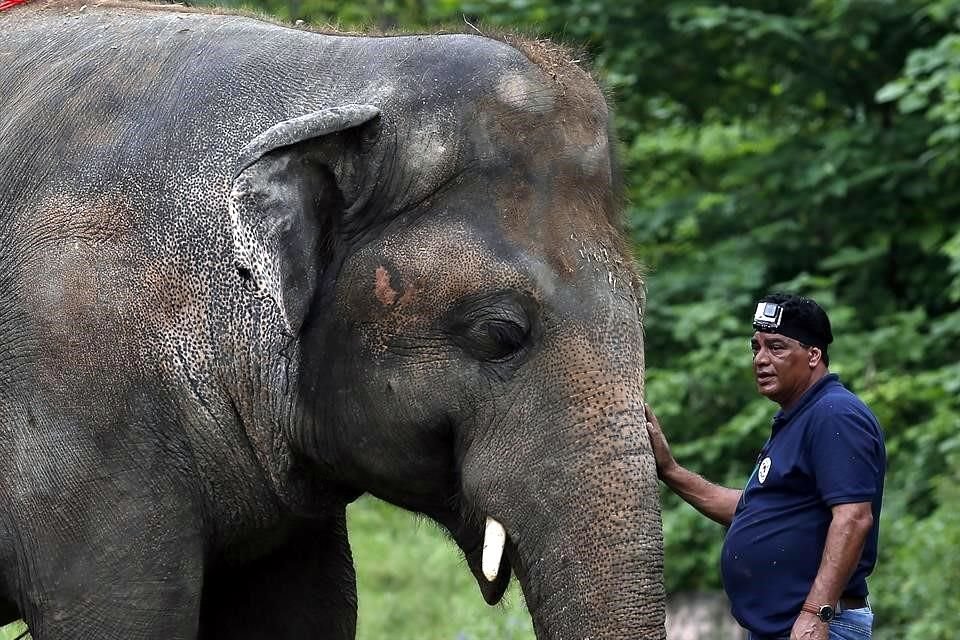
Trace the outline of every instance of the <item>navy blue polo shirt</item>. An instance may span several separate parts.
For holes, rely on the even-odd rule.
[[[794,407],[775,416],[771,435],[758,456],[757,464],[746,485],[725,539],[721,556],[721,571],[724,587],[732,605],[732,613],[741,625],[759,636],[788,635],[817,574],[828,528],[832,519],[831,506],[848,503],[871,502],[874,520],[859,564],[842,595],[867,596],[866,580],[876,561],[880,510],[886,459],[883,436],[877,420],[863,402],[841,384],[835,374],[828,374],[808,389]]]

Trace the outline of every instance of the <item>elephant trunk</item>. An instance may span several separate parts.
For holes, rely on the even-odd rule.
[[[565,300],[569,314],[564,322],[546,327],[539,352],[511,381],[512,392],[497,396],[489,406],[476,413],[472,439],[463,440],[462,519],[472,531],[483,531],[483,523],[491,519],[503,525],[506,555],[491,582],[495,558],[469,560],[487,601],[497,600],[511,569],[520,581],[538,640],[665,640],[665,600],[663,584],[663,550],[658,479],[643,409],[643,338],[637,297],[598,291],[593,298]],[[584,269],[585,287],[595,286]]]
[[[566,499],[554,502],[564,506],[541,516],[546,521],[545,534],[527,544],[518,544],[517,570],[539,639],[573,638],[659,640],[664,637],[662,567],[662,531],[655,468],[641,415],[609,422],[600,428],[620,433],[607,441],[608,449],[602,452],[582,452],[576,461],[565,462],[566,474],[551,476],[560,479]],[[531,528],[540,529],[544,524],[534,524]]]
[[[613,409],[608,404],[602,413],[576,422],[572,427],[551,430],[550,448],[528,447],[498,450],[509,458],[505,467],[514,470],[515,477],[492,483],[480,482],[477,506],[484,511],[487,520],[483,580],[497,577],[493,539],[501,534],[492,521],[503,525],[506,559],[500,568],[511,567],[519,579],[539,640],[662,640],[665,636],[662,573],[662,529],[655,467],[646,432],[640,402],[630,409]]]

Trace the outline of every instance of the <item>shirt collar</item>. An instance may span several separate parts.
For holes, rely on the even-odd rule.
[[[797,403],[787,411],[781,410],[776,413],[773,420],[773,426],[774,430],[781,428],[789,422],[799,413],[827,386],[839,381],[838,375],[834,373],[828,373],[821,378],[805,391]]]

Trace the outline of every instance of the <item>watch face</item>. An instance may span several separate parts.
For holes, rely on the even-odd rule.
[[[822,605],[819,610],[818,616],[822,621],[826,622],[830,622],[834,618],[835,614],[833,607],[826,605]]]

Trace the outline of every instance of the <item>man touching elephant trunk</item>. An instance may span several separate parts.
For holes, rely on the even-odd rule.
[[[97,4],[78,12],[70,0],[15,7],[1,18],[8,61],[0,67],[0,110],[6,115],[0,169],[0,341],[0,604],[11,603],[38,640],[83,638],[167,640],[353,638],[356,630],[356,582],[345,520],[345,506],[366,492],[437,520],[460,546],[487,602],[499,601],[513,573],[519,579],[539,640],[663,640],[664,634],[661,531],[656,473],[643,417],[642,287],[619,232],[621,194],[609,132],[611,117],[601,90],[563,51],[550,45],[452,34],[370,38],[318,33],[250,18],[168,6]]]

